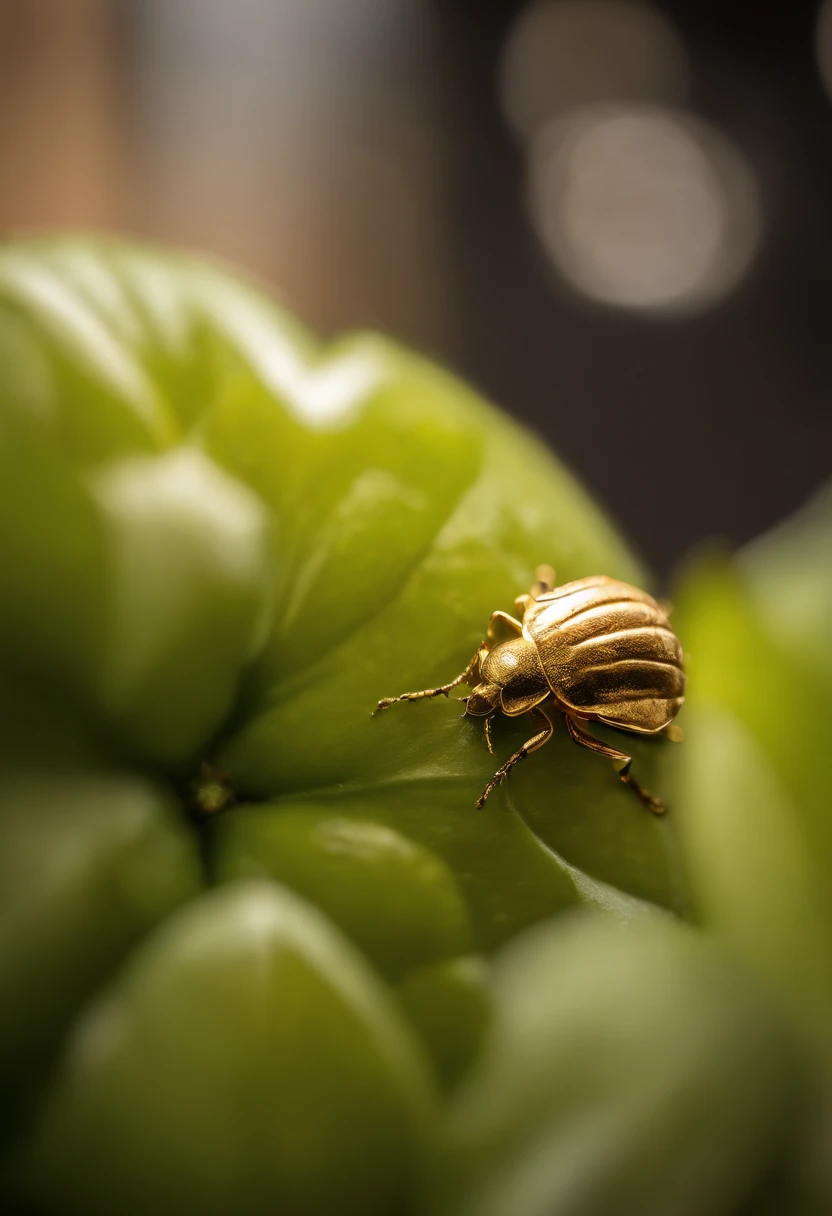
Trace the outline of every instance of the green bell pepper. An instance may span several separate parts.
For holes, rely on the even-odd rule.
[[[649,816],[601,761],[559,733],[477,812],[473,802],[495,766],[477,726],[446,699],[370,717],[379,697],[448,680],[466,666],[494,609],[508,610],[545,561],[565,580],[601,572],[644,585],[646,574],[569,473],[530,436],[442,369],[376,335],[354,335],[324,347],[261,293],[216,266],[102,239],[17,241],[0,250],[0,1039],[2,1201],[31,1213],[144,1214],[529,1213],[669,1212],[663,1196],[680,1194],[674,1162],[714,1159],[686,1212],[725,1211],[758,1180],[803,1102],[792,1042],[757,966],[744,893],[741,916],[689,860],[704,848],[696,814]],[[665,740],[632,742],[642,782],[687,808],[707,763],[690,775]],[[748,954],[734,975],[722,947],[675,923],[692,908],[711,898]],[[494,744],[506,756],[524,739],[522,723],[499,720]],[[723,1110],[707,1136],[699,1115]],[[626,1162],[615,1157],[626,1124]]]

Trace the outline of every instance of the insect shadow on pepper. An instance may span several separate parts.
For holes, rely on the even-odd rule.
[[[593,721],[636,734],[655,735],[663,732],[677,742],[682,733],[671,724],[684,699],[685,679],[681,646],[668,621],[668,611],[643,590],[601,574],[556,587],[553,567],[539,566],[532,590],[514,601],[519,620],[501,611],[492,612],[485,639],[464,671],[447,684],[380,700],[374,714],[400,702],[447,696],[462,683],[475,686],[465,702],[465,715],[484,717],[485,739],[492,754],[491,722],[497,711],[514,718],[527,713],[541,728],[497,770],[475,803],[478,809],[518,762],[548,742],[554,731],[553,715],[562,713],[570,736],[576,744],[612,759],[622,780],[654,814],[663,814],[667,808],[639,785],[630,772],[632,757],[592,736],[582,724]]]

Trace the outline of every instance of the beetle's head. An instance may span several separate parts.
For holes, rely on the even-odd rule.
[[[499,704],[501,691],[497,685],[488,683],[479,683],[467,699],[466,706],[466,713],[475,716],[486,716],[495,711]]]
[[[484,682],[474,691],[483,693],[482,708],[468,711],[473,713],[488,714],[498,707],[509,716],[517,716],[545,699],[550,690],[534,644],[523,636],[497,645],[490,650],[482,664],[481,672]]]

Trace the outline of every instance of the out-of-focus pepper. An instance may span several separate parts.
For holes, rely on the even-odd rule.
[[[684,1018],[687,992],[705,1017],[729,1013],[724,1027],[688,1043],[680,1076],[650,1090],[661,1103],[721,1103],[726,1089],[699,1084],[707,1059],[739,1060],[735,1115],[753,1124],[723,1149],[702,1203],[753,1178],[792,1101],[771,1016],[731,982],[671,916],[688,909],[674,821],[645,814],[599,760],[560,735],[477,812],[472,803],[494,766],[478,730],[451,701],[370,719],[379,697],[457,674],[481,640],[482,621],[526,589],[539,562],[554,564],[561,582],[599,572],[644,584],[644,573],[570,475],[528,435],[444,371],[372,334],[322,346],[255,290],[213,266],[107,241],[14,242],[0,251],[0,1055],[2,1201],[48,1216],[131,1214],[478,1212],[534,1216],[566,1191],[550,1172],[539,1186],[505,1164],[567,1098],[581,1109],[583,1081],[559,1089],[556,1070],[612,1033],[609,1089],[592,1100],[628,1121],[636,1108],[618,1100],[648,1060],[650,1017]],[[538,1002],[560,1044],[536,1078],[534,1052],[548,1052],[545,1024],[532,1024],[520,1067],[529,1100],[497,1084],[524,1032],[523,991],[537,965],[547,971]],[[634,741],[636,759],[650,789],[672,788],[661,740]],[[639,1188],[647,1141],[634,1134],[631,1194],[644,1194],[641,1212],[661,1212],[659,1187]],[[489,972],[494,951],[545,919],[543,935]],[[575,934],[552,917],[568,909],[596,910],[599,922]],[[557,968],[568,986],[597,1020],[559,1007]],[[501,719],[494,742],[506,755],[519,744],[522,727]],[[624,1014],[649,1029],[616,1037],[614,1012],[625,988]],[[683,1019],[658,1057],[664,1070],[686,1036]],[[575,1212],[609,1211],[578,1187]],[[627,944],[606,985],[594,970],[616,962],[618,935]],[[668,967],[679,992],[656,998]],[[483,1100],[479,1123],[464,1112]]]

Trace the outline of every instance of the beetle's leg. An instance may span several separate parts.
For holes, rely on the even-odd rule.
[[[573,741],[579,745],[608,757],[614,761],[630,764],[632,758],[625,753],[604,743],[579,727],[575,719],[566,714],[565,716],[568,731]]]
[[[442,695],[447,697],[454,688],[464,683],[477,682],[481,661],[488,652],[488,645],[482,644],[464,671],[448,683],[438,687],[412,692],[407,692],[396,697],[383,699],[378,702],[375,713],[379,712],[398,702],[407,701],[414,701],[433,698]]]
[[[665,806],[641,787],[631,775],[629,770],[633,759],[627,754],[605,744],[580,728],[575,720],[567,714],[565,715],[568,732],[575,743],[588,749],[606,756],[615,762],[623,762],[623,766],[618,772],[620,780],[632,789],[646,807],[655,814],[660,815],[666,812]]]
[[[495,644],[514,638],[522,636],[522,625],[519,621],[502,611],[496,611],[491,615],[487,631],[487,638],[490,643]]]
[[[532,586],[529,593],[517,597],[514,602],[515,609],[522,619],[536,598],[553,590],[555,586],[555,569],[549,565],[541,565],[536,568],[535,577],[536,581]]]
[[[677,743],[682,742],[684,737],[682,729],[678,725],[670,724],[664,728],[661,733],[672,742]]]
[[[544,745],[552,736],[554,728],[551,720],[546,712],[539,706],[529,711],[531,716],[543,719],[545,725],[541,731],[530,739],[520,748],[500,767],[486,786],[475,804],[478,809],[482,808],[486,800],[495,787],[503,781],[515,765],[529,754]]]
[[[555,570],[551,565],[545,564],[537,567],[535,573],[535,582],[532,587],[530,593],[534,599],[555,589]]]
[[[490,753],[494,755],[494,749],[492,743],[492,736],[491,731],[493,714],[490,714],[484,718],[484,732],[486,744]]]
[[[626,764],[619,772],[619,779],[626,785],[631,788],[646,808],[656,815],[664,815],[667,809],[661,801],[643,788],[632,776],[629,770],[630,765]]]

